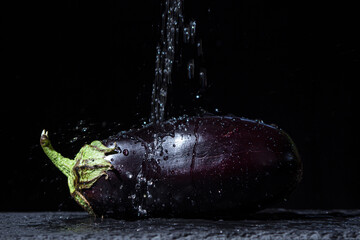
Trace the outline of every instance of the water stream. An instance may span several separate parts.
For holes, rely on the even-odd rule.
[[[166,119],[169,90],[172,86],[174,75],[186,76],[187,80],[199,81],[202,87],[207,86],[206,69],[203,67],[198,69],[197,64],[195,59],[203,54],[202,45],[202,40],[196,37],[197,23],[195,20],[186,20],[183,14],[183,0],[164,0],[162,3],[162,12],[160,30],[160,38],[156,48],[155,69],[155,74],[152,91],[150,121],[158,125]],[[187,49],[196,49],[185,57],[183,53]],[[182,74],[181,71],[186,71],[186,74]],[[199,98],[200,94],[195,97]],[[187,90],[192,91],[192,89]]]
[[[171,78],[175,56],[175,48],[179,38],[180,30],[183,26],[184,20],[182,13],[182,0],[164,0],[164,9],[162,14],[162,18],[160,34],[160,40],[158,45],[156,48],[155,73],[155,77],[153,85],[151,107],[151,121],[158,124],[164,120],[165,114],[165,108],[167,100],[168,88],[171,83]]]

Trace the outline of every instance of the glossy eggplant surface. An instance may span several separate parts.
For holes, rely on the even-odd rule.
[[[95,141],[91,144],[84,146],[74,160],[69,159],[70,164],[68,173],[70,192],[77,202],[92,215],[122,218],[155,217],[235,217],[250,213],[282,200],[292,191],[301,178],[302,166],[296,147],[290,137],[278,127],[243,118],[209,116],[172,119],[160,125],[151,124],[141,128],[120,133],[102,141]],[[47,136],[45,131],[40,139],[45,152],[52,159],[47,148],[53,150]]]

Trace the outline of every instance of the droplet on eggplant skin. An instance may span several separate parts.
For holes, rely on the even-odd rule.
[[[128,149],[124,149],[123,152],[124,155],[127,156],[129,155],[129,150]]]

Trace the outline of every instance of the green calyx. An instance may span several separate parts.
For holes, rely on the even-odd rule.
[[[112,149],[105,146],[99,141],[94,141],[89,145],[84,145],[74,159],[71,159],[64,157],[53,148],[49,139],[48,134],[44,129],[40,139],[40,143],[45,153],[59,170],[68,177],[68,182],[70,193],[80,206],[81,206],[92,215],[95,215],[94,211],[85,197],[81,194],[81,190],[88,189],[102,176],[108,177],[107,171],[112,169],[113,167],[109,161],[104,158],[110,154],[116,154],[116,144]]]

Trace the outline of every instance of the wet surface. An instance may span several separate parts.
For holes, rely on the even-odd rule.
[[[241,220],[214,220],[192,219],[150,219],[131,221],[108,219],[92,219],[86,213],[78,212],[43,212],[21,213],[0,213],[0,239],[360,239],[360,210],[334,210],[330,211],[310,210],[294,210],[270,209]]]

